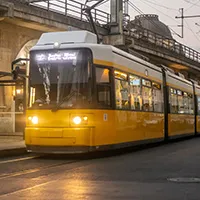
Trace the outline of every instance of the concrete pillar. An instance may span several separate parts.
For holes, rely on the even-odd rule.
[[[125,15],[129,15],[129,13],[128,8],[129,8],[128,4],[129,0],[124,0],[124,7],[123,12]]]
[[[110,7],[111,15],[111,34],[123,34],[123,0],[112,0],[110,1],[111,3]]]
[[[125,44],[125,37],[123,34],[123,0],[110,0],[111,4],[110,5],[111,17],[110,30],[110,34],[106,36],[103,36],[103,43],[105,44],[109,44],[115,46],[119,46],[117,47],[124,46]]]
[[[1,21],[0,26],[0,60],[1,64],[0,67],[0,71],[9,72],[11,72],[11,62],[16,59],[17,56],[24,45],[29,41],[34,39],[38,39],[42,33],[42,32],[27,28],[18,26],[13,24],[7,23],[7,21]],[[1,85],[0,96],[0,106],[6,106],[6,111],[10,111],[11,107],[12,93],[12,87],[5,87],[4,89]],[[5,79],[9,79],[9,77],[5,77]]]
[[[15,133],[15,101],[12,101],[11,111],[11,115],[12,121],[11,119],[12,123],[12,132]]]

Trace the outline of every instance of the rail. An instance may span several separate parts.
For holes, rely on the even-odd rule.
[[[155,48],[155,46],[160,47],[167,50],[171,53],[173,53],[173,56],[175,56],[175,54],[179,56],[181,56],[196,62],[200,63],[200,52],[197,51],[174,40],[170,38],[167,38],[163,36],[146,29],[139,30],[141,31],[135,30],[137,31],[129,31],[126,35],[130,36],[142,42],[147,42],[154,45]]]
[[[27,0],[28,4],[34,6],[42,8],[46,10],[51,11],[67,16],[71,17],[76,18],[82,21],[87,21],[87,17],[86,16],[83,12],[83,8],[85,8],[85,6],[84,4],[74,0],[56,0],[52,1],[52,0],[39,1]],[[98,25],[104,25],[109,23],[110,21],[110,14],[98,9],[93,9],[92,11],[92,15],[94,20],[97,24]]]

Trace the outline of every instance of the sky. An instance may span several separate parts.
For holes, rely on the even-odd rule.
[[[136,6],[140,11],[141,12],[136,11],[136,10],[129,6],[129,14],[131,17],[131,19],[134,19],[136,15],[143,14],[156,14],[159,16],[159,20],[165,24],[171,29],[172,29],[172,35],[174,39],[183,44],[200,52],[200,17],[190,18],[188,18],[184,19],[184,37],[183,39],[176,35],[181,35],[182,30],[180,29],[182,28],[177,26],[181,25],[181,19],[177,19],[174,17],[179,16],[181,16],[180,8],[184,8],[184,16],[189,16],[200,15],[200,0],[128,0]],[[103,9],[104,11],[109,12],[109,2],[108,2],[103,5],[100,6],[99,9]],[[81,1],[85,3],[85,0],[81,0]]]

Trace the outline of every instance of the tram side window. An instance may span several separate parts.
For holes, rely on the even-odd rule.
[[[183,102],[184,112],[185,114],[189,114],[189,97],[187,92],[183,92]]]
[[[106,84],[110,83],[109,73],[109,69],[96,67],[96,80],[97,84]]]
[[[130,84],[130,89],[131,105],[131,109],[134,110],[142,110],[142,104],[141,87],[141,78],[137,76],[133,75],[131,75],[129,76]]]
[[[127,74],[126,74],[122,72],[116,71],[114,72],[115,74],[115,90],[116,104],[116,108],[119,109],[129,109],[130,105],[129,98],[129,86],[127,76],[128,78]]]
[[[177,90],[172,88],[170,88],[170,113],[178,113],[178,103],[177,94]]]
[[[170,112],[172,113],[189,114],[193,114],[194,112],[194,105],[193,96],[192,94],[171,88],[170,89]]]
[[[152,86],[151,81],[144,79],[142,79],[142,90],[143,106],[143,110],[146,111],[153,111],[152,93]]]
[[[154,82],[152,83],[153,93],[153,103],[154,111],[157,112],[162,112],[163,110],[163,100],[161,86],[160,84]]]
[[[190,114],[194,114],[194,102],[193,95],[192,94],[188,94],[188,102],[189,106],[188,104],[189,110],[188,114],[189,113]]]
[[[96,67],[96,74],[97,92],[97,101],[100,106],[106,107],[110,107],[111,105],[111,89],[110,74],[110,70],[106,68],[104,68]]]
[[[198,115],[200,115],[200,96],[197,96],[197,100],[198,110]]]
[[[182,100],[184,100],[183,96],[183,92],[179,90],[177,90],[178,100],[178,113],[179,113],[183,114],[184,112],[184,101]]]

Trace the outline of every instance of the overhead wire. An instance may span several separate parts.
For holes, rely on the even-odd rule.
[[[195,6],[200,7],[200,5],[196,5],[199,3],[200,3],[200,0],[199,0],[195,3],[191,3],[190,1],[183,0],[186,2],[192,4],[189,8],[185,9],[184,12],[186,12],[190,9]],[[191,18],[189,19],[193,21],[192,22],[196,25],[196,21],[195,21]]]
[[[144,2],[143,0],[141,1],[150,7],[161,13],[171,19],[177,23],[177,21],[175,19],[168,15],[164,13],[152,6],[147,3],[146,4],[146,0]],[[168,26],[171,31],[176,35],[179,37],[181,37],[180,34],[179,34],[174,30]],[[148,2],[149,2],[149,1],[148,0]]]
[[[165,9],[177,11],[177,9],[171,8],[157,3],[147,0],[145,0],[145,1],[158,6],[161,7],[165,8]]]
[[[101,6],[101,5],[106,3],[110,0],[105,0],[104,2],[100,3],[97,7]]]
[[[172,33],[173,33],[179,37],[182,38],[181,35],[174,31],[172,28],[168,27]]]
[[[96,1],[98,0],[86,0],[85,3],[86,6],[88,2],[89,3]],[[96,7],[102,6],[100,5],[104,4],[110,0],[106,0],[104,1],[97,5],[99,6]]]
[[[190,1],[183,0],[186,2],[192,4],[191,6],[186,9],[185,10],[186,13],[187,11],[195,6],[198,7],[200,7],[200,5],[196,5],[199,3],[200,3],[200,0],[199,0],[195,3],[191,3]],[[193,19],[192,21],[196,24],[196,23]],[[195,33],[198,34],[200,32]],[[187,23],[187,22],[186,21],[186,23]]]
[[[199,41],[200,41],[200,40],[193,31],[190,27],[188,23],[187,22],[186,20],[186,24],[188,25],[188,29],[192,32],[195,38]],[[153,8],[159,12],[170,18],[174,21],[177,21],[159,10],[153,7],[146,3],[147,5]],[[170,30],[176,35],[180,37],[182,37],[177,33],[173,30],[173,29],[169,27]],[[193,6],[197,5],[196,4],[200,2],[200,0],[197,2],[197,3],[192,5]],[[145,1],[149,2],[151,1],[146,0],[144,1],[147,2]],[[184,42],[186,42],[184,38],[183,37]]]
[[[196,39],[200,42],[200,40],[194,32],[189,25],[187,21],[185,21],[188,27],[188,28],[192,33]]]
[[[187,25],[187,29],[189,29],[197,40],[200,41],[200,40],[194,32],[189,25],[186,18],[185,20],[184,20],[184,21]],[[187,43],[187,42],[183,37],[184,42]],[[195,23],[194,20],[190,19],[191,20]],[[179,11],[180,13],[180,10]]]
[[[130,1],[128,1],[128,4],[135,10],[140,14],[144,14],[141,10]]]
[[[144,1],[145,0],[141,0],[142,2],[152,8],[166,16],[176,22],[177,22],[175,19],[168,15],[164,13],[152,6],[147,3],[146,4],[146,0]],[[179,11],[177,10],[176,10],[177,12]]]
[[[196,5],[199,3],[200,3],[200,0],[199,0],[195,3],[192,3],[187,1],[185,2],[192,4],[190,7],[185,10],[186,11],[187,11],[193,7],[195,6],[200,7],[200,5]]]
[[[138,12],[140,13],[138,14],[144,14],[140,9],[131,2],[130,1],[128,2],[130,6]],[[157,24],[152,20],[146,17],[153,26],[154,24],[154,27],[156,27],[160,29],[160,26]],[[173,30],[171,28],[169,29],[173,31],[171,32],[173,32],[178,36],[180,37],[180,35]]]
[[[129,0],[128,4],[140,14],[143,14],[144,16],[144,12],[141,10],[131,2]],[[148,20],[149,20],[149,21],[153,26],[154,24],[154,27],[160,28],[158,24],[157,24],[152,20],[147,17],[143,16]]]

